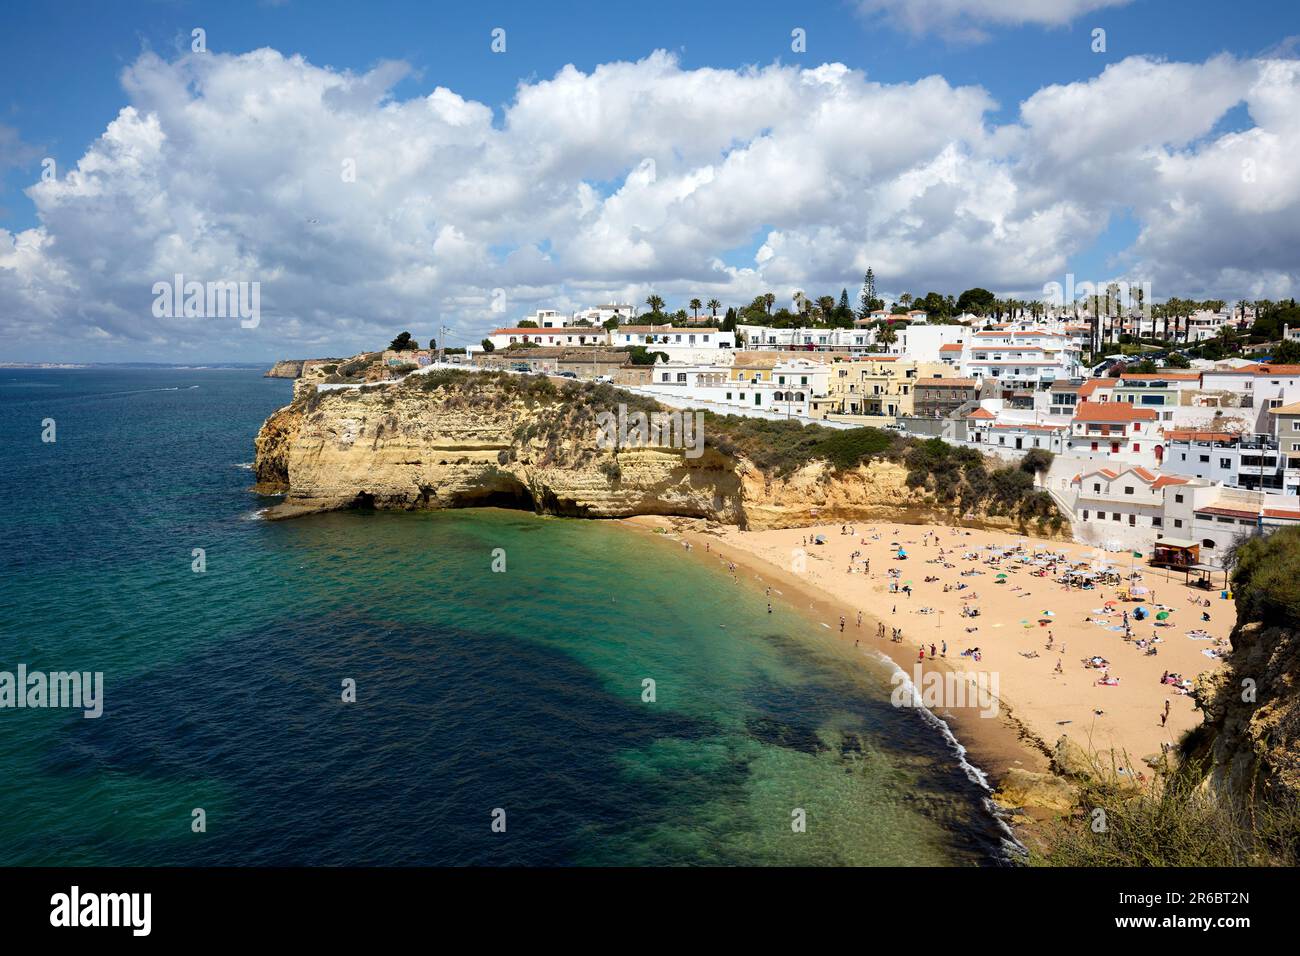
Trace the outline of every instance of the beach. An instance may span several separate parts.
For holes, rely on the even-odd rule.
[[[866,653],[883,653],[910,674],[951,671],[994,692],[1001,704],[993,715],[987,707],[931,707],[948,722],[976,761],[996,779],[1012,766],[1041,771],[1046,753],[1062,735],[1128,773],[1151,775],[1144,761],[1200,723],[1200,715],[1181,686],[1161,680],[1175,674],[1188,682],[1223,663],[1203,652],[1223,653],[1236,616],[1234,604],[1214,591],[1185,586],[1182,573],[1150,568],[1132,554],[1104,554],[1085,546],[998,532],[929,525],[854,524],[746,532],[674,519],[635,519],[638,523],[668,528],[690,546],[689,555],[734,565],[736,578],[769,591],[771,600],[798,606],[831,638],[855,642]],[[1120,586],[1095,582],[1091,588],[1067,587],[1055,580],[1068,568],[1105,567],[1121,580]],[[963,616],[962,607],[978,608],[978,616]],[[902,642],[892,641],[893,628],[902,628]],[[1130,640],[1125,640],[1124,612],[1128,614]]]

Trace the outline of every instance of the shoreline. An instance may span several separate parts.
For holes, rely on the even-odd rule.
[[[724,533],[706,527],[702,519],[666,518],[658,516],[639,516],[618,520],[637,530],[651,533],[659,527],[676,540],[690,541],[692,547],[686,556],[698,560],[725,560],[735,564],[745,585],[761,590],[770,584],[776,593],[771,597],[786,604],[814,624],[825,625],[828,635],[843,641],[860,640],[863,653],[892,663],[911,679],[917,662],[913,644],[877,640],[874,626],[887,620],[863,609],[863,627],[856,626],[856,617],[849,617],[842,635],[837,628],[837,617],[846,610],[843,602],[826,591],[759,556],[728,541]],[[1005,706],[994,721],[979,716],[979,707],[946,707],[934,717],[944,723],[967,760],[987,781],[991,792],[1012,768],[1038,773],[1049,772],[1050,762],[1047,748]],[[945,660],[923,662],[922,672],[951,671]],[[697,527],[681,527],[685,522]],[[703,549],[707,540],[710,550]]]
[[[1004,587],[995,587],[992,567],[958,558],[956,552],[996,543],[1088,556],[1095,552],[1081,545],[1002,532],[944,526],[855,522],[853,535],[841,535],[840,525],[747,532],[694,519],[644,516],[620,520],[647,533],[657,528],[690,545],[689,557],[730,562],[747,584],[784,593],[772,594],[841,641],[859,641],[864,652],[882,656],[912,678],[918,665],[922,675],[959,675],[971,679],[992,678],[999,711],[992,720],[977,707],[929,707],[996,792],[1014,771],[1057,776],[1052,766],[1053,748],[1062,736],[1106,766],[1111,761],[1135,777],[1149,778],[1148,759],[1202,721],[1190,698],[1161,683],[1163,669],[1192,679],[1223,664],[1200,654],[1217,643],[1189,640],[1183,633],[1192,625],[1225,639],[1235,622],[1235,605],[1210,592],[1212,622],[1204,623],[1184,599],[1196,590],[1182,584],[1182,575],[1134,564],[1155,597],[1164,595],[1172,620],[1134,624],[1133,639],[1159,636],[1158,656],[1146,656],[1121,635],[1120,614],[1137,603],[1106,608],[1105,620],[1090,613],[1117,596],[1113,587],[1080,592],[1008,564]],[[806,548],[805,568],[800,574],[777,563],[817,533],[825,536],[825,545]],[[1121,684],[1097,686],[1102,671],[1086,669],[1081,658],[1104,653]],[[896,567],[914,588],[911,597],[888,591],[886,571]],[[958,614],[966,597],[955,588],[962,581],[966,595],[981,593],[979,618],[967,619]],[[1057,796],[1012,807],[1021,814],[1061,809]],[[871,573],[845,573],[851,549],[871,558]],[[877,637],[877,624],[903,627],[903,643]],[[928,644],[947,641],[950,654],[931,661]],[[903,543],[911,561],[893,562],[891,542]],[[980,663],[959,653],[974,646],[983,650]],[[1169,699],[1168,726],[1161,725],[1159,709]],[[940,546],[948,550],[950,568],[936,559]],[[1050,652],[1044,643],[1048,634],[1061,635]],[[1033,620],[1044,608],[1056,608],[1055,616]],[[917,659],[922,640],[927,647],[924,662]],[[917,616],[922,606],[942,613]],[[847,619],[843,634],[837,629],[840,615]]]

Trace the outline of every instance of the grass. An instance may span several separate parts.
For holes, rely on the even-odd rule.
[[[1115,767],[1098,768],[1081,784],[1077,812],[1046,827],[1045,846],[1031,851],[1031,866],[1116,867],[1294,866],[1300,859],[1300,805],[1288,798],[1246,798],[1239,804],[1220,798],[1203,785],[1207,768],[1201,759],[1190,759],[1158,773],[1150,785],[1141,789],[1116,783]]]

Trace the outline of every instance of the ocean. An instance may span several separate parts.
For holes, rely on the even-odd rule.
[[[0,369],[0,433],[6,506],[0,557],[0,670],[103,672],[103,715],[87,720],[79,709],[0,708],[0,865],[983,865],[1004,862],[1003,829],[952,743],[919,713],[889,705],[891,665],[870,659],[780,603],[769,616],[762,593],[703,563],[684,559],[680,545],[615,523],[562,519],[491,509],[419,514],[350,512],[267,523],[258,512],[275,501],[250,494],[254,434],[265,416],[290,400],[291,384],[247,369]]]

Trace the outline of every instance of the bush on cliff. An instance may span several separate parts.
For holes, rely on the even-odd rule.
[[[1300,527],[1286,527],[1277,530],[1266,536],[1252,535],[1240,540],[1232,550],[1231,559],[1235,567],[1233,581],[1239,620],[1262,621],[1270,625],[1300,625],[1300,534]]]

